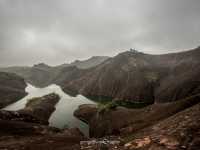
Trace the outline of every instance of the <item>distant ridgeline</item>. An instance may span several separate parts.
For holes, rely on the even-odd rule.
[[[131,48],[130,47],[130,52],[137,53],[138,53],[140,52],[135,49]]]

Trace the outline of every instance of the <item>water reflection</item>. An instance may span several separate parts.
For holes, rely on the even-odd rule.
[[[81,131],[87,135],[88,135],[88,125],[83,122],[79,120],[75,117],[73,115],[74,110],[77,109],[78,106],[82,104],[94,104],[94,102],[85,97],[81,95],[77,95],[76,97],[73,97],[63,92],[60,86],[53,84],[47,87],[43,88],[37,88],[33,86],[30,84],[28,84],[26,88],[26,93],[27,91],[28,95],[22,99],[4,108],[4,110],[17,110],[22,109],[24,108],[26,104],[28,99],[35,97],[39,97],[53,92],[57,93],[60,97],[60,99],[56,106],[56,109],[52,114],[49,120],[50,124],[50,126],[59,127],[57,128],[72,127],[78,127]]]

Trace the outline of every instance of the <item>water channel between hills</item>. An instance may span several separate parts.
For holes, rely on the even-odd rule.
[[[62,128],[69,127],[69,128],[76,127],[80,129],[85,135],[88,135],[89,131],[89,126],[72,115],[76,108],[77,109],[79,105],[84,104],[92,104],[96,103],[87,98],[81,95],[77,95],[76,97],[73,97],[63,92],[60,86],[53,84],[48,86],[44,88],[37,88],[30,84],[27,84],[26,91],[29,94],[20,100],[12,104],[11,104],[4,108],[4,110],[9,110],[13,111],[17,110],[22,109],[24,108],[26,104],[28,99],[35,97],[39,97],[53,92],[58,94],[60,96],[60,100],[59,101],[56,105],[56,110],[54,111],[49,119],[50,126],[53,126],[58,128]]]

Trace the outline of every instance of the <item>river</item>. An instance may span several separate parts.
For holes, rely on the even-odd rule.
[[[29,94],[20,100],[12,104],[11,104],[4,108],[4,110],[10,110],[12,111],[22,109],[24,108],[28,100],[34,97],[39,97],[53,92],[59,95],[60,96],[60,100],[59,101],[56,105],[56,110],[54,111],[49,119],[49,125],[54,127],[61,128],[69,127],[70,128],[76,127],[80,129],[85,135],[88,135],[89,131],[89,126],[72,115],[76,108],[77,109],[79,105],[84,104],[92,104],[96,103],[92,101],[85,97],[81,95],[77,95],[76,97],[73,97],[63,92],[60,86],[53,84],[48,86],[44,88],[37,88],[30,84],[27,84],[26,91]]]

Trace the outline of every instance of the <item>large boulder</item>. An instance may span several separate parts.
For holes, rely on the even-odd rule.
[[[75,116],[81,120],[87,123],[89,123],[91,119],[92,119],[95,114],[96,116],[96,114],[98,110],[97,106],[94,104],[82,104],[84,105],[80,105],[77,110],[74,111],[74,116]]]

